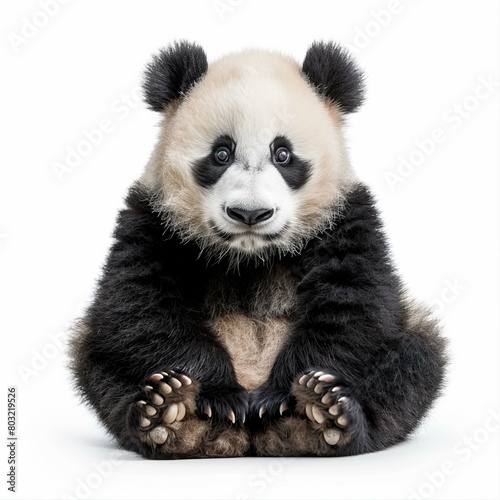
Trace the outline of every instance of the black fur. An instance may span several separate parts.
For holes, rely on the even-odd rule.
[[[306,53],[302,69],[308,80],[314,87],[318,93],[339,106],[340,110],[344,113],[350,113],[356,111],[364,101],[364,79],[363,74],[347,51],[337,44],[330,42],[315,42]]]
[[[215,425],[222,427],[232,425],[225,416],[229,407],[235,409],[239,422],[248,413],[247,426],[255,435],[272,426],[281,402],[287,400],[293,409],[292,383],[302,372],[317,368],[336,374],[353,402],[352,416],[359,431],[347,446],[329,448],[328,455],[345,455],[379,450],[404,439],[417,427],[439,393],[442,385],[445,362],[443,339],[427,324],[408,325],[410,310],[404,299],[401,283],[393,268],[377,211],[366,187],[360,185],[350,193],[344,210],[335,227],[312,239],[301,254],[266,263],[250,262],[232,270],[226,260],[218,264],[206,262],[195,243],[182,243],[174,232],[164,227],[158,214],[150,208],[153,195],[138,184],[130,190],[126,208],[119,215],[115,236],[94,301],[83,320],[87,333],[76,335],[73,341],[73,371],[81,393],[122,446],[152,458],[171,458],[176,455],[161,455],[136,438],[129,426],[138,424],[134,403],[141,396],[141,386],[150,374],[172,367],[200,381],[201,389],[197,402],[200,415],[207,402],[213,406]],[[297,304],[289,316],[292,326],[289,339],[276,360],[270,377],[261,387],[249,394],[237,381],[229,354],[207,325],[206,295],[210,284],[217,280],[225,284],[218,298],[222,309],[229,306],[242,314],[253,315],[251,292],[260,286],[274,287],[269,280],[270,270],[274,265],[292,269],[297,293]],[[259,420],[258,409],[263,405],[267,408],[264,418]]]
[[[234,160],[234,143],[228,135],[219,137],[215,140],[210,153],[205,157],[198,160],[193,167],[192,171],[198,184],[206,188],[210,187],[218,181],[223,174],[230,166]],[[227,164],[221,165],[216,162],[214,155],[214,150],[222,146],[227,147],[231,152],[231,156],[230,160]]]
[[[201,46],[184,41],[180,41],[158,53],[148,65],[144,76],[143,87],[146,102],[153,111],[163,111],[166,106],[173,101],[181,98],[203,77],[208,68],[207,56]]]
[[[293,189],[298,189],[304,185],[310,177],[311,169],[310,163],[294,154],[293,151],[293,145],[286,137],[280,136],[275,139],[272,145],[271,152],[273,154],[281,147],[285,147],[292,153],[290,161],[287,165],[283,166],[278,164],[274,164],[288,185]]]

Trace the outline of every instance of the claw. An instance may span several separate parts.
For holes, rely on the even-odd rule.
[[[343,404],[343,403],[347,402],[348,398],[344,396],[340,398],[339,397],[338,402],[339,404]]]
[[[156,382],[163,379],[163,375],[159,373],[155,373],[157,374],[153,374],[150,378],[150,380],[152,380]]]
[[[236,421],[236,417],[235,414],[233,410],[230,410],[229,414],[228,412],[228,417],[230,421],[231,421],[234,425]]]
[[[323,376],[325,372],[319,371],[317,372],[315,372],[314,377],[319,378],[322,374]]]
[[[138,401],[135,403],[139,406],[142,406],[146,404],[146,401],[142,400]]]
[[[284,415],[282,414],[289,409],[288,404],[285,402],[281,403],[281,404],[279,409],[280,415]]]
[[[263,406],[259,409],[259,418],[262,418],[263,414],[267,411],[266,410]]]
[[[212,415],[212,411],[210,405],[207,405],[204,409],[203,411],[208,417],[209,419]]]

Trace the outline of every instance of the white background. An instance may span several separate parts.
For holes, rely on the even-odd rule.
[[[0,44],[2,71],[0,98],[1,133],[0,164],[0,272],[2,401],[0,435],[6,435],[6,386],[18,385],[19,443],[18,494],[8,493],[5,480],[7,449],[2,443],[0,497],[31,499],[87,498],[228,498],[436,498],[491,499],[499,497],[498,262],[499,13],[497,1],[416,0],[412,1],[307,1],[221,0],[218,11],[213,1],[176,1],[70,0],[47,20],[37,0],[2,2]],[[368,103],[350,120],[347,133],[354,168],[376,193],[399,270],[415,296],[433,305],[450,340],[451,363],[446,391],[427,420],[410,441],[376,454],[347,458],[237,459],[160,462],[146,461],[130,453],[118,452],[88,410],[79,404],[71,389],[64,344],[69,323],[80,313],[92,291],[108,248],[114,220],[128,186],[139,176],[155,141],[157,116],[138,101],[136,91],[144,65],[155,50],[181,37],[203,44],[211,60],[241,46],[280,49],[301,60],[313,39],[336,40],[350,46],[367,75]],[[58,178],[53,167],[85,139],[85,133],[104,122],[111,128],[79,164]],[[419,164],[406,170],[394,187],[388,182],[388,173],[397,174],[403,159]],[[439,145],[429,143],[436,128],[442,129]],[[493,88],[484,89],[480,79],[493,80]],[[419,153],[416,140],[427,145],[427,153]],[[464,107],[466,116],[460,117],[457,106]]]

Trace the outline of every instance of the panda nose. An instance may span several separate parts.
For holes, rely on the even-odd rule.
[[[226,212],[228,216],[237,221],[249,225],[253,225],[267,220],[271,218],[274,213],[274,209],[267,209],[247,210],[239,208],[233,208],[227,207]]]

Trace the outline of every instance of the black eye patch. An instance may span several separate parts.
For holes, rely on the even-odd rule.
[[[227,169],[234,161],[235,144],[230,136],[225,135],[217,138],[214,142],[210,153],[206,156],[196,161],[193,167],[194,176],[199,185],[206,188],[210,187],[216,183]]]
[[[298,189],[304,185],[310,176],[312,167],[310,163],[294,154],[291,142],[285,136],[277,136],[270,146],[271,154],[271,159],[273,163],[282,176],[286,183],[293,189]]]

